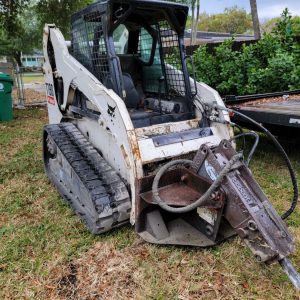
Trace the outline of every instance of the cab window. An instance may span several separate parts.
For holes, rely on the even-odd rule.
[[[128,39],[129,33],[125,25],[121,24],[114,30],[113,35],[113,37],[115,49],[116,54],[120,55],[125,54],[127,54],[128,43]]]

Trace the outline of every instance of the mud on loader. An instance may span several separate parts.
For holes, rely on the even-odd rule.
[[[253,177],[248,164],[258,140],[257,134],[245,131],[234,137],[229,113],[218,93],[207,85],[194,80],[192,59],[185,54],[184,33],[189,7],[180,4],[145,0],[108,0],[95,3],[74,14],[71,20],[71,45],[67,43],[58,28],[49,24],[44,27],[43,47],[45,60],[43,68],[46,80],[49,123],[44,129],[43,143],[45,171],[61,195],[72,207],[93,234],[100,234],[130,222],[139,236],[150,243],[197,246],[202,247],[213,246],[237,234],[243,239],[257,260],[262,263],[279,261],[295,286],[300,289],[300,277],[286,257],[294,251],[294,238]],[[245,161],[242,153],[235,150],[235,139],[253,134],[256,143]],[[285,158],[294,184],[294,198],[292,206],[285,216],[294,210],[298,196],[295,174],[285,153],[277,141],[269,132],[264,131],[270,136]]]

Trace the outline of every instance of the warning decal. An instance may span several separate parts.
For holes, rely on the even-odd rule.
[[[47,97],[47,102],[50,104],[55,105],[55,102],[54,89],[52,84],[46,83]]]

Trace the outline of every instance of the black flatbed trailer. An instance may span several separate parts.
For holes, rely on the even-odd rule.
[[[251,118],[260,123],[274,134],[279,136],[292,137],[300,133],[300,90],[293,90],[295,91],[282,92],[244,96],[226,96],[224,100],[227,106]],[[257,130],[257,128],[242,117],[233,114],[231,117],[232,121],[240,125],[248,127]]]

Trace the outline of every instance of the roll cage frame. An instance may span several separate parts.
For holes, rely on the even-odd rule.
[[[187,62],[188,57],[185,52],[184,39],[184,30],[188,14],[188,6],[180,4],[169,2],[142,0],[131,0],[127,1],[119,0],[109,0],[107,1],[100,1],[93,4],[72,15],[71,21],[72,25],[72,36],[71,51],[73,50],[74,44],[73,26],[76,21],[81,18],[85,22],[92,22],[94,21],[101,22],[101,29],[94,32],[92,46],[89,51],[90,61],[87,68],[103,82],[96,73],[95,64],[93,61],[95,54],[99,52],[99,44],[100,38],[104,38],[107,59],[107,63],[109,70],[109,74],[114,91],[123,99],[125,98],[122,75],[122,71],[120,62],[115,50],[113,35],[114,30],[123,23],[126,27],[126,21],[135,13],[146,9],[150,9],[154,11],[159,15],[163,15],[173,31],[178,35],[178,50],[180,57],[181,70],[184,82],[185,93],[184,97],[188,102],[192,101],[197,92],[196,87],[194,92],[191,88],[190,76],[188,71]],[[157,45],[161,36],[145,19],[141,18],[136,22],[145,28],[152,37],[153,41],[149,62],[147,63],[140,61],[144,66],[152,66]],[[132,50],[137,47],[138,37],[133,35],[129,30],[129,41],[128,49]],[[163,74],[166,78],[165,66],[165,62],[162,56],[161,46],[159,50]],[[160,21],[154,19],[153,23]],[[74,55],[79,61],[80,59]],[[87,36],[87,43],[89,43]]]

